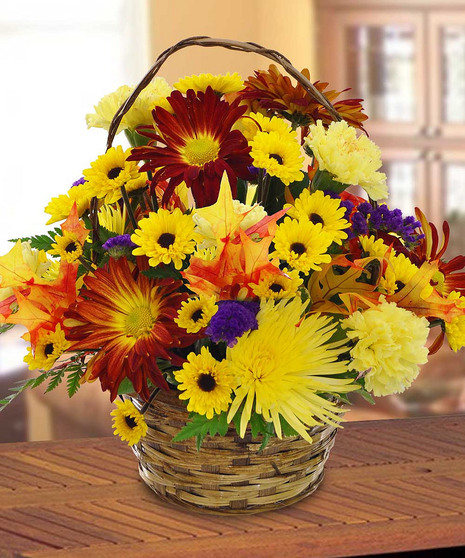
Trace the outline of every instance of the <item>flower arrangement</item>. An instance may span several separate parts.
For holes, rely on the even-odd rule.
[[[272,437],[300,436],[311,445],[310,428],[324,424],[339,426],[350,392],[368,398],[403,392],[419,374],[419,366],[446,340],[455,352],[465,345],[465,256],[444,260],[449,234],[447,222],[443,226],[443,238],[418,208],[415,218],[387,205],[388,192],[378,147],[364,134],[364,115],[360,99],[337,100],[342,93],[327,90],[328,84],[317,82],[312,86],[332,102],[340,121],[300,83],[295,84],[273,64],[244,81],[238,74],[189,76],[170,86],[163,78],[155,78],[128,108],[132,88],[125,86],[102,98],[87,119],[88,126],[109,130],[121,104],[127,106],[115,132],[123,131],[131,147],[111,147],[91,162],[68,191],[54,196],[45,209],[49,224],[62,223],[47,234],[14,240],[13,248],[0,259],[0,314],[1,332],[19,323],[27,328],[28,353],[24,360],[35,374],[0,402],[4,407],[23,391],[47,383],[48,392],[65,379],[70,397],[88,382],[98,381],[117,406],[112,413],[115,433],[134,446],[148,433],[144,415],[160,390],[172,390],[186,408],[190,418],[173,441],[196,438],[198,448],[207,434],[224,436],[232,424],[241,438],[248,431],[265,446]],[[426,343],[431,328],[439,333],[429,350]]]

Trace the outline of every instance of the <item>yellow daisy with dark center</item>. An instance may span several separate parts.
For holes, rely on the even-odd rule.
[[[345,208],[340,206],[340,198],[335,199],[328,196],[319,190],[312,193],[306,188],[295,201],[295,206],[289,206],[288,216],[300,220],[310,220],[313,224],[322,224],[322,230],[328,233],[333,237],[333,241],[339,244],[348,237],[347,233],[343,230],[348,228],[350,224],[344,217],[346,212]]]
[[[131,239],[138,247],[133,250],[133,255],[145,255],[149,257],[149,264],[154,267],[161,263],[168,264],[173,262],[176,269],[181,269],[183,261],[187,255],[195,251],[198,235],[195,231],[195,223],[190,215],[183,214],[179,208],[175,208],[173,212],[162,208],[156,212],[151,212],[147,218],[143,219],[138,223],[139,229],[136,229]]]
[[[295,135],[289,134],[281,134],[275,131],[267,132],[256,132],[252,141],[248,142],[251,148],[250,154],[253,159],[253,165],[258,168],[266,170],[267,173],[278,178],[286,185],[303,179],[303,174],[300,170],[304,160],[302,155],[300,146]]]
[[[58,235],[55,236],[55,243],[52,244],[52,249],[47,252],[53,255],[57,255],[69,263],[73,262],[80,258],[83,253],[83,246],[78,238],[77,234],[71,231],[65,231],[62,236]]]
[[[83,171],[83,175],[87,182],[86,184],[88,192],[93,196],[100,198],[104,198],[105,203],[110,204],[118,201],[121,197],[121,188],[123,185],[128,192],[136,190],[145,187],[147,179],[146,173],[140,173],[137,163],[132,161],[127,161],[127,157],[131,154],[131,148],[124,152],[121,146],[116,146],[109,149],[105,154],[98,157],[97,160],[91,163],[91,168]]]
[[[175,379],[179,382],[178,389],[182,391],[178,398],[188,401],[187,411],[194,412],[205,416],[209,419],[214,415],[228,410],[231,399],[232,390],[236,385],[234,377],[231,373],[229,364],[225,361],[217,361],[211,354],[207,347],[202,347],[200,354],[190,353],[182,369],[174,372]]]
[[[323,230],[321,223],[314,224],[310,220],[304,221],[299,221],[286,217],[283,223],[278,226],[274,238],[275,250],[271,255],[272,258],[276,257],[287,262],[294,269],[307,273],[311,270],[321,270],[320,263],[329,263],[332,257],[327,253],[328,249],[332,242],[332,236]]]
[[[217,312],[218,308],[216,304],[216,297],[214,296],[208,297],[203,295],[198,298],[191,298],[183,302],[181,307],[178,312],[178,317],[174,320],[181,328],[186,329],[188,333],[196,333],[208,326],[211,318]]]
[[[56,324],[55,330],[42,330],[39,335],[34,347],[28,347],[28,353],[24,358],[24,362],[26,362],[30,370],[50,370],[56,361],[71,345],[66,339],[60,324]]]
[[[133,445],[139,442],[141,438],[145,436],[147,432],[147,425],[144,416],[137,409],[131,401],[126,400],[124,401],[116,401],[117,409],[115,409],[110,413],[113,417],[113,423],[114,435],[119,435],[122,441],[127,441],[129,445]]]
[[[287,269],[284,269],[285,275],[278,273],[275,274],[267,272],[261,275],[258,284],[249,284],[254,294],[261,298],[281,299],[286,298],[290,298],[296,295],[298,289],[303,282],[297,270],[288,271]]]

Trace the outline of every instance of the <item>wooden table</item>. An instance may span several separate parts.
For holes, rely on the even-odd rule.
[[[155,557],[226,558],[353,556],[436,548],[465,547],[465,416],[350,423],[339,433],[328,466],[325,481],[314,495],[288,508],[264,514],[231,517],[189,513],[161,502],[139,479],[136,460],[127,446],[112,438],[0,445],[0,556],[42,557],[149,558]]]

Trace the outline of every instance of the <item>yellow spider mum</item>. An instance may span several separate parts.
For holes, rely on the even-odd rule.
[[[208,326],[211,318],[216,313],[218,309],[215,296],[208,297],[203,295],[198,298],[191,298],[183,302],[181,307],[178,311],[178,317],[174,320],[181,328],[186,329],[188,333],[196,333]]]
[[[134,445],[139,442],[141,438],[145,436],[147,432],[147,425],[144,416],[137,409],[132,402],[128,400],[122,401],[116,401],[117,408],[110,413],[113,417],[113,423],[114,435],[119,435],[122,441],[127,441],[130,446]]]
[[[249,285],[256,296],[261,298],[278,299],[293,298],[296,294],[298,289],[303,282],[297,270],[288,271],[287,269],[284,269],[285,275],[266,272],[260,276],[259,283],[257,284],[250,283]]]
[[[300,271],[307,273],[311,270],[321,270],[320,263],[329,263],[332,257],[326,252],[333,241],[331,235],[322,230],[322,224],[313,224],[310,220],[306,221],[299,221],[286,217],[283,223],[278,226],[274,238],[275,250],[270,256],[275,257],[285,261],[292,267]]]
[[[278,178],[286,185],[303,179],[303,174],[300,170],[304,160],[304,158],[301,153],[301,149],[296,137],[290,134],[282,134],[273,131],[271,132],[257,132],[251,142],[249,142],[251,149],[250,155],[252,156],[254,166],[261,169],[265,169],[267,173]]]
[[[380,396],[403,392],[413,381],[419,373],[419,365],[427,362],[428,350],[425,346],[429,331],[427,318],[417,316],[411,312],[392,303],[383,300],[380,305],[368,309],[363,312],[357,311],[342,322],[342,326],[346,331],[348,338],[356,341],[356,345],[350,351],[353,361],[349,364],[349,368],[362,372],[368,371],[365,377],[365,386],[368,391],[372,391],[375,396]]]
[[[186,93],[188,89],[192,89],[195,91],[201,91],[205,92],[208,86],[212,87],[215,93],[223,95],[223,94],[234,93],[243,89],[243,81],[240,75],[236,71],[232,74],[229,73],[225,74],[213,75],[209,73],[187,76],[175,83],[173,87],[182,93]]]
[[[187,410],[193,412],[204,415],[209,419],[214,415],[228,410],[232,391],[236,384],[227,361],[217,361],[211,354],[208,348],[202,347],[200,354],[191,353],[187,356],[187,360],[182,369],[174,372],[175,379],[179,382],[178,389],[183,392],[178,396],[183,400],[189,400]]]
[[[91,195],[100,198],[104,198],[105,204],[110,204],[118,201],[121,197],[121,187],[124,186],[128,192],[145,187],[147,179],[146,173],[140,173],[136,162],[126,160],[131,153],[131,149],[124,151],[120,145],[109,149],[105,154],[98,157],[97,160],[91,163],[91,168],[84,170],[83,174],[87,182],[87,188]]]
[[[58,235],[55,236],[55,241],[48,253],[52,255],[56,255],[70,263],[74,262],[82,256],[83,252],[83,246],[78,237],[79,235],[71,231],[65,231],[62,236]]]
[[[191,216],[182,213],[177,207],[173,212],[163,209],[150,213],[148,218],[143,219],[138,223],[139,229],[136,229],[130,240],[139,246],[133,250],[133,255],[145,255],[149,257],[149,264],[154,267],[161,263],[168,264],[173,261],[176,269],[181,269],[184,258],[195,250],[197,237],[195,230],[195,224]]]
[[[171,107],[166,101],[166,97],[171,93],[172,89],[164,78],[156,77],[140,94],[132,107],[124,116],[118,128],[117,133],[127,128],[134,129],[140,125],[153,123],[151,112],[155,106],[159,105],[166,109],[171,111]],[[108,130],[114,115],[120,107],[132,93],[134,88],[127,85],[123,85],[113,92],[104,96],[94,108],[95,112],[86,115],[86,120],[88,128],[94,127]]]
[[[50,370],[60,356],[70,347],[70,343],[66,339],[60,324],[57,325],[54,331],[41,330],[39,336],[34,348],[30,347],[27,348],[28,353],[23,359],[28,365],[29,370],[33,370],[40,369],[45,371]]]
[[[79,217],[90,208],[90,204],[92,197],[92,193],[88,188],[86,183],[84,183],[69,189],[67,193],[52,198],[45,208],[45,212],[51,216],[47,223],[47,225],[66,219],[70,213],[74,203],[76,203]]]
[[[260,113],[255,113],[253,112],[238,120],[234,127],[234,128],[239,129],[249,142],[253,139],[257,132],[261,131],[266,132],[276,132],[281,135],[290,134],[295,139],[296,135],[287,121],[276,116],[270,118]]]
[[[338,244],[342,244],[342,240],[346,239],[348,236],[344,229],[348,228],[350,224],[344,217],[346,209],[341,207],[339,199],[334,199],[320,191],[312,193],[306,188],[295,201],[295,206],[285,206],[290,208],[287,214],[291,217],[300,220],[310,220],[313,224],[322,224],[322,230],[326,232],[332,236],[332,240]]]
[[[127,215],[126,205],[123,205],[122,208],[118,206],[114,207],[109,205],[103,205],[98,212],[98,219],[100,226],[104,227],[108,230],[119,235],[125,234]]]
[[[364,135],[358,137],[355,128],[348,125],[347,121],[333,122],[326,130],[321,120],[314,125],[310,125],[309,134],[304,142],[311,150],[318,162],[320,170],[326,170],[340,183],[350,185],[359,185],[367,192],[371,199],[376,200],[387,199],[388,193],[386,182],[386,175],[378,171],[382,165],[379,147]]]
[[[373,236],[364,235],[359,237],[359,241],[362,249],[366,256],[367,257],[374,257],[385,258],[386,254],[389,247],[384,243],[382,239],[377,239]]]
[[[452,350],[456,352],[460,349],[465,346],[465,310],[463,315],[454,318],[449,322],[445,322],[445,331],[447,339]],[[456,300],[457,308],[465,308],[465,297],[461,296],[459,292],[453,290],[447,297],[448,300]]]
[[[271,300],[262,303],[257,317],[258,329],[244,334],[234,347],[227,349],[226,358],[238,380],[238,386],[228,416],[230,422],[244,402],[240,425],[240,433],[243,437],[254,408],[268,422],[273,422],[277,436],[282,438],[280,415],[305,439],[312,442],[306,429],[320,423],[337,424],[340,420],[341,408],[320,394],[336,394],[349,392],[358,389],[352,379],[336,377],[347,372],[347,363],[338,359],[347,349],[343,341],[329,342],[337,327],[329,317],[323,317],[316,314],[305,315],[306,304],[296,297],[290,301],[282,301],[276,304]]]

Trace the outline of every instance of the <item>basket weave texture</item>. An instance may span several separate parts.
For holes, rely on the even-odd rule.
[[[139,460],[139,472],[143,480],[163,499],[193,510],[214,513],[254,513],[276,509],[293,503],[314,492],[323,479],[325,462],[333,445],[337,428],[330,426],[319,426],[308,430],[314,442],[310,444],[299,436],[281,439],[273,438],[264,450],[260,452],[261,438],[252,439],[249,429],[244,438],[240,438],[232,426],[225,436],[206,437],[199,452],[194,439],[173,443],[172,439],[188,421],[188,414],[174,392],[160,394],[144,415],[149,428],[147,434],[133,449]],[[136,398],[130,398],[139,410],[144,402]]]

